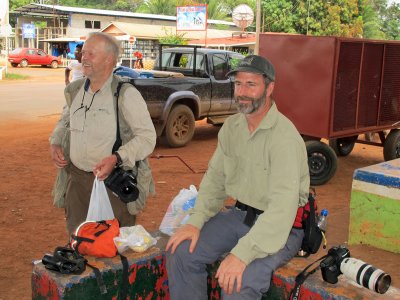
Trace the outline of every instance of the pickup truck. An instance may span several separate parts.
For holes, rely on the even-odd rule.
[[[149,72],[144,72],[140,75],[150,72],[152,78],[141,78],[131,79],[136,88],[140,91],[146,102],[158,136],[163,136],[170,147],[183,147],[192,139],[195,129],[195,121],[207,118],[207,122],[214,125],[222,124],[226,117],[237,112],[235,101],[233,95],[233,82],[226,75],[244,55],[229,51],[191,47],[179,47],[163,49],[160,46],[160,54],[155,63],[154,70]]]

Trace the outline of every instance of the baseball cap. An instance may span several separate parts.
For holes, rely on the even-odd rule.
[[[231,75],[237,72],[246,72],[262,74],[269,78],[270,80],[275,81],[275,70],[271,62],[265,58],[257,55],[250,55],[248,56],[247,56],[239,62],[236,68],[228,73],[227,75]]]

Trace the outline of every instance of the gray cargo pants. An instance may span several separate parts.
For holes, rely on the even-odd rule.
[[[185,241],[178,246],[174,254],[167,253],[167,268],[169,283],[169,287],[171,300],[204,300],[208,299],[207,290],[207,276],[206,265],[214,262],[224,254],[228,252],[237,244],[238,240],[246,234],[251,228],[243,223],[246,213],[235,208],[230,209],[219,213],[205,224],[202,229],[194,252],[191,255],[188,250],[190,241]],[[283,249],[272,255],[260,259],[256,259],[247,266],[244,272],[242,280],[242,286],[240,293],[236,293],[236,286],[232,295],[223,294],[223,300],[229,299],[252,300],[261,299],[263,293],[268,291],[270,284],[272,272],[285,264],[294,257],[300,248],[304,234],[303,229],[292,229],[287,242]]]

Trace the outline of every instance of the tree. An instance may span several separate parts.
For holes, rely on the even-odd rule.
[[[364,38],[375,39],[385,39],[386,36],[385,33],[381,30],[383,21],[379,18],[377,11],[377,10],[374,9],[373,4],[374,6],[373,1],[365,1],[365,4],[362,10],[363,30],[363,36]]]
[[[265,30],[270,31],[316,35],[332,35],[352,37],[361,36],[362,32],[362,20],[359,16],[359,5],[357,0],[332,0],[329,2],[314,0],[262,0],[262,6],[265,17]]]
[[[389,6],[387,10],[384,18],[383,27],[383,31],[385,32],[388,39],[399,40],[400,40],[400,4],[398,3],[394,3],[390,6]]]

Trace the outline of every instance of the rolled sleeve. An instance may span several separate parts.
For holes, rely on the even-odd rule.
[[[151,154],[156,144],[156,133],[146,104],[142,96],[137,89],[130,87],[125,91],[121,105],[122,106],[120,110],[129,127],[130,127],[135,137],[119,148],[118,152],[121,157],[123,164],[135,165],[135,161],[143,160]]]

